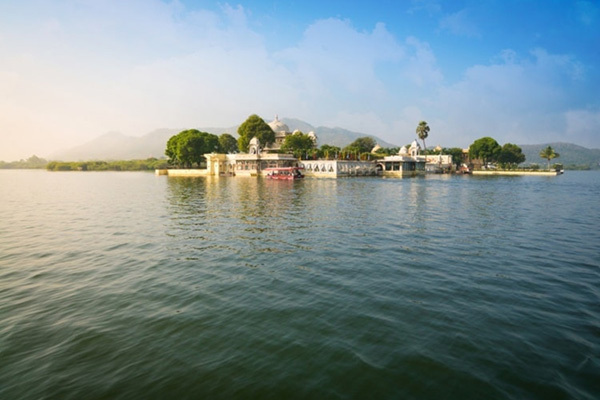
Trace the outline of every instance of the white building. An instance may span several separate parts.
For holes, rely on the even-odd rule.
[[[426,161],[426,171],[430,173],[442,173],[451,171],[453,166],[453,160],[451,155],[438,155],[425,155]]]
[[[384,176],[413,176],[425,174],[426,157],[420,155],[420,147],[416,140],[412,142],[411,147],[401,147],[398,155],[391,156],[387,156],[377,162],[377,166],[380,172]]]
[[[263,152],[260,142],[255,136],[250,142],[249,146],[248,153],[228,154],[219,154],[215,153],[205,154],[207,162],[207,170],[206,175],[220,176],[219,175],[251,176],[266,175],[265,168],[273,168],[294,167],[298,166],[298,160],[291,154],[283,154]]]
[[[299,129],[291,133],[289,128],[286,124],[279,120],[277,114],[275,119],[268,124],[275,133],[275,142],[271,144],[267,147],[265,145],[264,151],[276,150],[280,149],[286,137],[293,134],[300,133]],[[317,142],[317,138],[314,132],[310,131],[308,134],[313,140],[316,146]]]
[[[364,176],[378,175],[377,165],[372,161],[346,160],[303,160],[299,162],[299,166],[304,168],[303,174],[307,176],[322,177],[335,177]]]

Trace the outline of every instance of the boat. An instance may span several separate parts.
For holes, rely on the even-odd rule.
[[[304,178],[304,175],[299,171],[303,168],[299,167],[281,167],[277,168],[266,168],[265,170],[267,173],[266,178],[274,180],[295,180]]]
[[[469,168],[469,166],[463,163],[460,167],[456,172],[459,174],[471,174],[472,172],[471,168]]]

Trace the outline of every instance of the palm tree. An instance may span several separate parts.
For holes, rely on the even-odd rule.
[[[425,140],[428,136],[430,129],[426,121],[420,121],[416,129],[416,133],[418,137],[423,142],[424,152],[426,149]]]
[[[560,157],[560,155],[554,151],[551,146],[548,146],[540,152],[540,157],[548,160],[548,169],[550,169],[550,160]]]

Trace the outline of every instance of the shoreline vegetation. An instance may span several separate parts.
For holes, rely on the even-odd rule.
[[[568,143],[552,143],[541,149],[534,145],[523,145],[527,150],[527,155],[519,145],[507,143],[501,146],[493,137],[483,137],[476,140],[466,149],[459,147],[427,149],[425,139],[429,137],[430,128],[426,121],[420,121],[416,129],[416,134],[423,144],[423,151],[416,140],[406,146],[383,148],[370,136],[359,137],[343,148],[327,144],[317,145],[317,138],[312,131],[306,134],[297,129],[291,132],[288,126],[277,119],[268,124],[254,113],[237,128],[238,139],[228,133],[217,135],[192,129],[184,130],[170,137],[166,142],[165,157],[127,160],[49,161],[34,155],[26,160],[10,162],[0,161],[0,169],[45,169],[49,171],[152,171],[172,169],[206,169],[206,154],[258,153],[263,151],[271,153],[285,153],[299,160],[345,160],[375,161],[390,156],[407,155],[409,148],[415,147],[416,151],[412,156],[449,156],[443,165],[440,157],[435,170],[467,172],[481,171],[486,174],[505,172],[509,174],[533,172],[573,170],[600,170],[600,149],[588,149]],[[562,152],[565,163],[550,163],[561,156],[556,150]],[[541,159],[546,161],[545,167],[532,161]],[[255,141],[255,148],[251,151],[250,144]],[[430,157],[428,164],[435,164]]]
[[[238,129],[238,140],[226,133],[219,136],[193,129],[183,131],[171,137],[166,144],[165,154],[168,158],[156,158],[121,160],[49,161],[34,155],[25,160],[10,162],[0,161],[0,169],[45,169],[49,171],[155,171],[171,169],[206,169],[206,154],[213,153],[231,154],[247,150],[249,139],[262,137],[265,144],[270,152],[292,154],[297,160],[350,160],[373,161],[392,155],[405,154],[412,145],[419,148],[416,139],[413,144],[401,147],[381,148],[372,137],[361,137],[343,148],[324,144],[317,148],[316,136],[298,131],[290,132],[280,130],[278,135],[284,134],[284,141],[275,143],[275,131],[257,115],[252,115]],[[569,170],[599,170],[600,164],[597,159],[588,159],[586,164],[576,164],[572,149],[565,144],[561,145],[569,155],[569,163],[550,163],[561,156],[551,145],[534,152],[536,156],[546,161],[545,166],[529,160],[518,145],[507,143],[502,146],[492,137],[483,137],[473,142],[467,150],[458,147],[426,149],[424,139],[428,137],[429,127],[425,121],[421,121],[416,129],[417,136],[423,143],[423,151],[416,153],[422,156],[431,156],[444,155],[451,156],[452,164],[447,172],[455,171],[463,172],[463,167],[468,168],[468,172],[479,171],[483,174],[503,174],[536,173]]]
[[[121,160],[103,161],[99,160],[83,161],[48,161],[35,155],[25,160],[16,161],[10,162],[0,161],[0,169],[44,169],[50,171],[152,171],[166,169],[179,169],[164,159],[150,158],[143,160]],[[542,166],[535,164],[527,166],[519,166],[519,168],[496,169],[495,172],[500,172],[504,171],[509,172],[543,172],[548,170]],[[598,170],[598,168],[593,168],[589,165],[575,165],[574,164],[561,166],[565,170]],[[551,171],[556,169],[556,165],[551,165]]]
[[[72,162],[66,162],[52,161],[47,163],[46,170],[51,171],[153,171],[157,169],[167,168],[169,165],[168,161],[164,159],[149,158],[145,160],[129,160],[107,161],[94,161]]]
[[[144,160],[121,160],[103,161],[99,160],[87,161],[48,161],[35,155],[25,160],[10,162],[0,161],[0,169],[44,169],[50,171],[153,171],[157,169],[169,168],[171,166],[166,159],[149,158]]]

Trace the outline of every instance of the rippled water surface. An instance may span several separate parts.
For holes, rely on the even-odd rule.
[[[43,171],[0,171],[0,399],[260,398],[265,399],[316,398],[487,399],[596,399],[600,394],[600,173],[570,171],[559,177],[505,177],[431,176],[413,179],[309,179],[299,182],[268,181],[254,178],[166,178],[147,173],[51,173]]]

